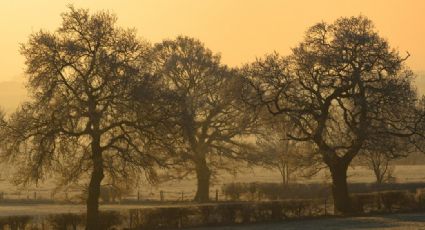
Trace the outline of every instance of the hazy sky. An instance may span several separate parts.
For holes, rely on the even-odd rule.
[[[208,0],[64,0],[1,0],[0,7],[0,29],[1,33],[0,54],[0,81],[16,80],[23,74],[23,59],[19,53],[19,43],[26,42],[28,35],[41,29],[55,30],[61,23],[60,13],[66,11],[67,4],[72,4],[76,7],[89,8],[93,11],[104,9],[114,12],[118,17],[118,25],[137,28],[139,36],[153,42],[157,42],[165,38],[172,38],[178,35],[189,35],[200,39],[211,49],[222,54],[223,62],[230,65],[239,65],[253,60],[257,57],[275,50],[283,54],[288,54],[291,48],[301,41],[305,30],[310,26],[321,21],[331,22],[340,16],[355,16],[362,14],[373,20],[381,35],[389,40],[390,44],[402,52],[408,51],[412,54],[407,62],[413,70],[425,70],[425,0],[323,0],[319,1],[313,0]]]
[[[66,5],[72,3],[76,7],[89,8],[93,10],[107,9],[116,13],[119,19],[119,24],[126,27],[136,27],[140,36],[154,42],[181,34],[197,37],[213,50],[222,54],[223,60],[226,64],[235,65],[253,60],[257,56],[276,50],[285,54],[301,40],[306,29],[313,24],[323,20],[329,22],[341,16],[355,16],[361,14],[371,18],[375,23],[382,36],[388,39],[392,45],[403,52],[408,50],[412,55],[409,61],[410,66],[416,70],[425,69],[425,0],[378,0],[356,1],[332,0],[311,1],[257,0],[154,0],[149,1],[135,0],[76,0],[72,1],[62,0],[2,0],[0,4],[0,29],[1,33],[0,54],[0,80],[11,79],[22,74],[23,64],[23,59],[19,54],[19,44],[26,41],[29,34],[40,29],[55,30],[61,22],[60,13],[66,11]]]

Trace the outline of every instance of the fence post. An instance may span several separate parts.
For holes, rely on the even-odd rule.
[[[216,197],[215,198],[217,199],[215,199],[217,203],[219,199],[219,192],[217,188],[216,190]]]
[[[137,200],[140,201],[140,191],[138,189],[137,196]]]
[[[34,191],[34,200],[38,199],[37,198],[37,193],[38,192]]]

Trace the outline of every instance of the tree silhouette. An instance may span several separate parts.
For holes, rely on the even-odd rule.
[[[228,167],[229,160],[242,158],[241,156],[250,145],[243,137],[253,132],[256,118],[255,113],[246,113],[247,109],[240,100],[241,82],[242,78],[236,72],[220,64],[220,57],[215,55],[197,40],[186,37],[179,37],[174,40],[166,40],[154,46],[157,66],[156,74],[164,81],[168,88],[175,96],[171,102],[174,106],[173,111],[175,115],[173,119],[177,132],[174,132],[173,152],[179,152],[180,166],[186,174],[195,171],[197,179],[197,191],[194,200],[204,202],[209,200],[209,190],[211,175],[218,169],[231,170],[235,167]]]
[[[42,31],[32,34],[28,42],[22,45],[21,52],[26,59],[26,73],[28,77],[27,87],[31,93],[31,100],[23,105],[11,116],[3,140],[7,154],[22,165],[19,171],[22,183],[37,181],[51,175],[60,175],[66,183],[89,177],[87,208],[87,229],[98,229],[99,223],[98,212],[100,188],[104,176],[112,178],[127,177],[136,172],[155,176],[154,166],[159,162],[159,154],[153,132],[157,127],[156,115],[161,114],[152,103],[155,99],[155,82],[149,77],[150,65],[148,61],[151,47],[146,43],[140,42],[137,38],[134,30],[115,27],[116,17],[108,12],[90,14],[88,10],[74,9],[71,5],[68,12],[62,14],[62,25],[53,33]],[[143,86],[150,96],[141,96],[139,101],[134,100],[134,86]]]
[[[366,154],[362,154],[362,162],[364,162],[365,163],[367,168],[373,171],[376,181],[377,184],[381,184],[392,181],[396,178],[393,177],[394,169],[394,165],[390,165],[391,158],[386,155],[386,153],[378,152],[366,152]]]
[[[295,182],[297,176],[306,177],[313,175],[321,168],[319,159],[315,159],[316,156],[314,147],[309,142],[299,142],[288,137],[287,133],[293,130],[292,123],[289,119],[279,119],[275,117],[267,122],[262,123],[260,134],[257,134],[257,138],[256,145],[258,150],[251,154],[249,162],[269,169],[278,170],[282,178],[283,185]]]
[[[257,93],[257,100],[265,105],[270,113],[277,115],[283,114],[290,117],[296,128],[287,135],[294,140],[311,142],[315,144],[322,159],[329,169],[332,177],[332,188],[335,210],[342,213],[352,212],[347,187],[347,168],[352,160],[373,137],[391,136],[403,139],[411,135],[410,124],[411,126],[410,114],[414,111],[415,93],[411,85],[412,73],[403,66],[404,59],[400,57],[398,52],[390,49],[388,43],[377,34],[371,21],[364,17],[339,18],[333,24],[319,23],[309,29],[303,42],[293,49],[293,55],[283,58],[276,54],[270,55],[263,60],[258,60],[246,68],[246,73]]]
[[[387,123],[377,122],[375,120],[373,127],[375,128],[371,132],[367,141],[363,145],[362,149],[358,155],[360,159],[374,174],[376,179],[376,183],[381,184],[393,180],[394,166],[390,164],[390,161],[399,158],[405,157],[416,151],[414,137],[414,125],[417,121],[417,115],[415,115],[416,108],[410,108],[408,111],[412,114],[407,114],[403,112],[404,119],[409,118],[409,122],[406,120],[398,123],[403,123],[403,135],[397,130],[390,133],[383,130],[389,130],[386,128],[379,127],[380,125],[387,126]],[[410,103],[410,107],[414,104]],[[399,126],[394,128],[398,129]]]

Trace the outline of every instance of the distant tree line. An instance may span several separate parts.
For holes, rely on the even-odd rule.
[[[425,122],[424,101],[418,97],[412,82],[414,75],[404,63],[410,54],[401,55],[379,36],[371,21],[363,16],[337,19],[333,24],[321,22],[308,29],[303,40],[286,56],[273,53],[238,68],[230,67],[221,63],[220,56],[208,49],[199,40],[183,36],[163,41],[153,45],[137,37],[135,30],[116,26],[116,16],[107,12],[90,13],[87,9],[76,9],[71,6],[62,16],[62,25],[54,32],[41,31],[33,33],[21,47],[21,53],[25,58],[27,82],[31,100],[22,104],[16,112],[2,119],[1,142],[3,158],[16,165],[15,181],[20,184],[35,183],[50,177],[61,178],[60,185],[88,180],[87,197],[87,229],[98,229],[100,188],[103,181],[135,182],[141,175],[153,183],[159,179],[158,171],[167,172],[169,178],[182,178],[195,175],[197,179],[197,190],[194,201],[208,202],[211,179],[221,171],[235,172],[249,164],[279,169],[284,184],[289,182],[294,174],[313,173],[325,166],[330,171],[335,209],[345,215],[353,211],[347,188],[347,168],[358,155],[379,160],[379,166],[386,167],[384,160],[407,155],[412,152],[424,149]]]

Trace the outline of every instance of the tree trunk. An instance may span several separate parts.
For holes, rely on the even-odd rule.
[[[329,165],[330,170],[332,178],[332,191],[334,202],[334,207],[335,213],[342,214],[347,214],[352,213],[352,209],[351,202],[348,192],[347,179],[347,174],[348,164],[338,161],[332,165]]]
[[[282,181],[282,185],[285,185],[286,183],[286,174],[285,170],[284,165],[281,165],[283,166],[278,168],[281,175]]]
[[[286,184],[289,184],[290,182],[290,176],[289,167],[289,163],[285,163],[285,172],[286,178],[285,176],[286,180],[285,178],[286,181]]]
[[[103,164],[102,153],[100,149],[100,138],[94,138],[92,145],[92,153],[93,169],[89,186],[88,191],[87,207],[87,211],[86,230],[95,230],[99,229],[99,206],[100,188],[101,182],[104,176],[103,169]]]
[[[210,181],[211,173],[206,163],[205,159],[204,159],[200,161],[198,161],[196,166],[197,184],[197,189],[195,197],[195,201],[203,203],[209,201],[209,193]]]
[[[376,183],[379,184],[383,184],[384,178],[384,173],[383,173],[381,168],[377,167],[378,168],[374,168],[374,171],[373,169],[376,179]]]

